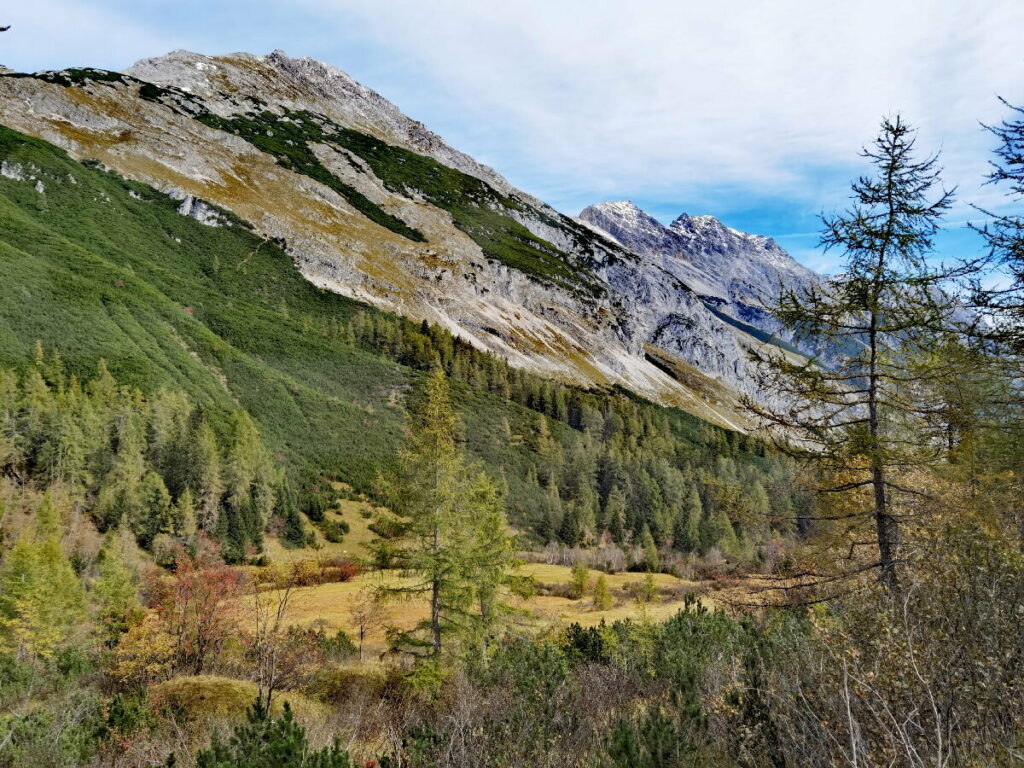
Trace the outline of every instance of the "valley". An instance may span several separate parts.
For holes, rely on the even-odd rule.
[[[935,157],[915,155],[913,128],[886,116],[851,188],[852,208],[822,215],[822,244],[842,254],[843,267],[827,277],[805,267],[769,237],[741,232],[712,216],[678,213],[669,225],[630,201],[595,202],[573,217],[524,192],[331,64],[278,52],[211,56],[177,49],[116,72],[85,67],[25,73],[0,68],[0,768],[85,765],[94,768],[476,768],[656,768],[1019,765],[1024,726],[1024,517],[1022,513],[1021,218],[1003,215],[978,228],[989,256],[941,262],[934,240],[953,204]],[[991,133],[1002,142],[990,181],[1021,191],[1023,128],[1015,112]],[[997,254],[1005,288],[986,289]]]

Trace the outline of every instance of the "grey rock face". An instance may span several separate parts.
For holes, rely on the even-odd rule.
[[[797,290],[808,288],[822,277],[798,263],[769,237],[747,234],[728,227],[712,216],[690,216],[684,213],[667,227],[629,202],[609,202],[590,206],[581,212],[580,219],[608,233],[625,246],[671,273],[715,308],[741,321],[773,334],[780,333],[779,325],[767,309],[777,298],[781,287]]]

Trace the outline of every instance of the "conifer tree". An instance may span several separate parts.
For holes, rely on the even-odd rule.
[[[280,494],[280,508],[279,513],[283,521],[283,526],[280,536],[282,543],[290,547],[303,547],[306,543],[306,534],[293,493],[286,483]]]
[[[85,613],[85,598],[82,586],[61,546],[59,513],[48,493],[37,508],[34,530],[24,532],[8,554],[0,571],[0,638],[7,647],[27,659],[49,658],[79,625]]]
[[[612,597],[605,574],[601,573],[596,580],[594,590],[594,609],[600,611],[608,611],[612,606],[613,602]]]
[[[660,570],[660,559],[656,543],[649,527],[645,524],[642,531],[640,539],[641,546],[644,554],[644,567],[649,572],[656,572]]]
[[[995,266],[1001,269],[1008,278],[983,284],[979,278],[974,283],[975,305],[987,313],[992,323],[986,335],[997,341],[1006,343],[1018,354],[1024,352],[1024,210],[1017,213],[994,214],[983,211],[990,217],[989,223],[975,228],[986,240]],[[1024,204],[1024,107],[1014,106],[1004,100],[999,100],[1014,114],[999,124],[984,127],[999,141],[986,183],[997,185],[1019,205]]]
[[[385,587],[380,590],[385,597],[424,595],[430,602],[430,615],[414,632],[403,634],[397,641],[414,652],[425,651],[436,660],[442,653],[444,637],[461,630],[479,636],[500,612],[500,594],[512,557],[500,497],[492,481],[468,467],[457,441],[458,419],[452,407],[445,372],[435,366],[410,401],[408,409],[407,448],[401,453],[402,473],[391,488],[395,510],[407,520],[399,553],[405,569],[416,578],[413,586]]]
[[[124,565],[124,548],[120,532],[115,531],[108,533],[101,551],[97,569],[98,575],[92,587],[92,593],[99,617],[104,626],[108,639],[114,639],[127,629],[132,619],[138,614],[140,607],[137,588],[132,578],[131,571]]]
[[[132,511],[133,517],[130,521],[131,525],[137,536],[141,546],[148,547],[158,534],[172,534],[178,527],[173,517],[174,510],[170,494],[161,476],[153,470],[145,474],[138,486],[138,503]]]
[[[698,490],[694,486],[687,495],[676,519],[673,537],[675,547],[684,552],[691,552],[701,549],[700,523],[703,517],[703,507]]]
[[[589,570],[587,565],[584,561],[580,560],[571,567],[571,578],[570,582],[573,599],[581,599],[585,594],[589,578]]]
[[[310,746],[303,727],[295,719],[287,702],[280,717],[275,717],[257,704],[248,712],[247,723],[235,727],[232,737],[225,742],[215,731],[210,747],[199,751],[196,756],[197,768],[315,768],[351,768],[352,764],[347,752],[337,742],[317,750]],[[166,764],[174,765],[173,759]]]
[[[192,483],[197,498],[197,521],[200,528],[211,534],[217,529],[223,495],[225,491],[221,455],[216,436],[208,422],[204,419],[199,424],[192,437],[192,464],[194,472]]]
[[[624,542],[625,533],[626,497],[624,492],[620,486],[615,486],[610,492],[606,501],[604,515],[605,527],[615,541],[620,544]]]
[[[185,544],[189,544],[193,542],[197,533],[197,514],[193,492],[191,488],[185,487],[175,503],[175,509],[173,515],[176,527],[175,532]]]
[[[970,274],[977,264],[936,265],[929,259],[934,234],[953,200],[952,192],[939,189],[937,156],[916,160],[914,132],[900,117],[884,120],[876,140],[862,154],[875,171],[852,184],[853,205],[843,213],[824,217],[823,246],[841,250],[845,258],[843,273],[806,291],[783,291],[777,311],[780,322],[801,342],[814,340],[819,349],[840,350],[838,363],[815,359],[795,362],[780,351],[756,353],[762,372],[761,388],[778,393],[784,402],[778,408],[747,403],[781,448],[817,464],[825,478],[837,478],[820,489],[834,493],[868,493],[861,507],[861,518],[872,527],[877,556],[868,566],[877,568],[883,583],[895,590],[900,552],[899,496],[914,492],[903,476],[906,470],[935,461],[934,441],[921,417],[934,405],[923,399],[916,384],[941,374],[941,361],[933,358],[930,370],[909,371],[905,362],[951,331],[956,302],[944,289],[949,281]]]

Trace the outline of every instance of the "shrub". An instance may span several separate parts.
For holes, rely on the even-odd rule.
[[[273,716],[257,704],[252,705],[247,714],[248,723],[235,727],[233,736],[225,743],[215,732],[210,748],[197,753],[196,768],[234,768],[239,765],[248,768],[350,768],[351,764],[348,754],[336,740],[334,744],[316,751],[310,747],[303,728],[295,721],[290,707],[286,702],[279,718]]]
[[[359,566],[349,559],[344,557],[335,557],[331,558],[325,558],[320,561],[320,583],[345,582],[349,581],[360,573]]]
[[[208,725],[242,717],[257,696],[257,684],[252,682],[211,675],[177,677],[150,687],[151,700],[154,708],[188,722]],[[324,716],[323,708],[303,695],[288,691],[276,695],[271,714],[281,714],[286,703],[302,722],[316,722]]]

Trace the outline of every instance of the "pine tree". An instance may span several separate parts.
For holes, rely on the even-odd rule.
[[[337,741],[331,746],[316,751],[309,745],[304,728],[295,721],[287,702],[280,717],[275,717],[256,704],[248,713],[247,723],[237,726],[232,737],[225,743],[216,732],[209,748],[199,751],[196,757],[196,768],[234,768],[244,766],[248,768],[351,768],[351,762],[347,752],[341,748]]]
[[[281,530],[280,539],[286,546],[298,548],[306,546],[306,532],[291,489],[286,485],[280,493],[280,509],[279,513],[283,521],[283,526]]]

